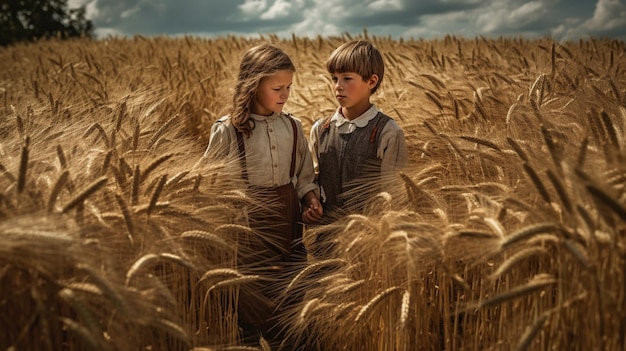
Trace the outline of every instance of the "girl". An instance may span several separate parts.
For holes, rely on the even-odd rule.
[[[238,260],[241,269],[249,268],[253,274],[258,274],[263,278],[285,282],[290,279],[286,271],[286,263],[296,261],[305,262],[306,258],[301,240],[302,232],[301,220],[308,224],[322,218],[322,208],[317,195],[318,188],[314,180],[313,163],[300,121],[282,110],[289,97],[295,67],[288,55],[277,47],[267,44],[251,47],[244,55],[241,61],[230,114],[221,118],[212,126],[209,144],[204,157],[239,158],[241,176],[248,184],[247,193],[261,207],[248,209],[248,224],[258,235],[240,242]],[[267,340],[271,325],[268,321],[275,309],[278,296],[276,288],[264,281],[251,289],[241,290],[239,297],[239,317],[245,336],[262,334]]]

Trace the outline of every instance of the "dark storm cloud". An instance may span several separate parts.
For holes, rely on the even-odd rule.
[[[365,27],[370,34],[397,37],[416,37],[429,38],[442,37],[448,34],[463,36],[525,36],[529,37],[550,36],[560,39],[572,39],[592,35],[626,39],[626,8],[623,0],[572,1],[568,0],[335,0],[133,0],[69,0],[70,5],[85,5],[99,35],[104,36],[108,34],[131,36],[135,34],[150,35],[205,35],[216,36],[229,34],[240,35],[276,34],[280,36],[289,36],[293,33],[304,36],[325,36],[346,33],[361,33]]]
[[[246,33],[256,31],[265,27],[279,28],[283,26],[288,26],[299,19],[294,17],[270,20],[252,20],[243,17],[239,6],[244,4],[244,0],[236,1],[218,1],[188,0],[183,2],[175,1],[136,1],[124,2],[116,0],[97,0],[95,4],[94,15],[92,19],[96,28],[106,29],[124,35],[143,34],[141,35],[170,34],[175,35],[180,34],[202,32],[208,33],[217,32],[239,32]]]
[[[407,0],[399,2],[403,6],[399,8],[385,8],[381,3],[381,8],[365,7],[363,11],[356,11],[346,14],[345,20],[347,24],[352,24],[358,26],[368,25],[370,26],[393,25],[400,25],[411,26],[419,24],[419,20],[421,16],[428,15],[441,14],[450,12],[465,11],[477,8],[482,4],[477,2],[459,1],[452,1],[446,2],[429,0],[418,2]],[[369,5],[376,4],[376,1],[370,1]]]

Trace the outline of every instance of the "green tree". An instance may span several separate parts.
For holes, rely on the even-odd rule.
[[[19,42],[28,41],[44,38],[58,37],[63,39],[82,36],[93,37],[93,30],[92,21],[85,19],[85,7],[68,9],[67,0],[0,0],[0,46],[5,46]]]

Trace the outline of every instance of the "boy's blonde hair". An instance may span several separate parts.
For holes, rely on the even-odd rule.
[[[384,64],[382,56],[378,49],[374,45],[367,41],[363,40],[355,40],[341,45],[332,52],[326,63],[326,67],[329,73],[340,73],[353,72],[357,73],[365,80],[369,79],[375,73],[378,77],[378,84],[370,91],[374,94],[382,82],[384,74]]]
[[[262,80],[273,75],[282,70],[287,70],[295,72],[295,66],[289,56],[281,49],[270,44],[265,43],[251,48],[246,51],[240,63],[239,71],[233,97],[231,115],[231,121],[236,128],[247,136],[249,136],[253,128],[249,122],[251,114],[251,109],[259,86]]]

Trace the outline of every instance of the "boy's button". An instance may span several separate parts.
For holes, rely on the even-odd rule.
[[[276,146],[274,145],[272,145],[272,149],[276,149]]]

